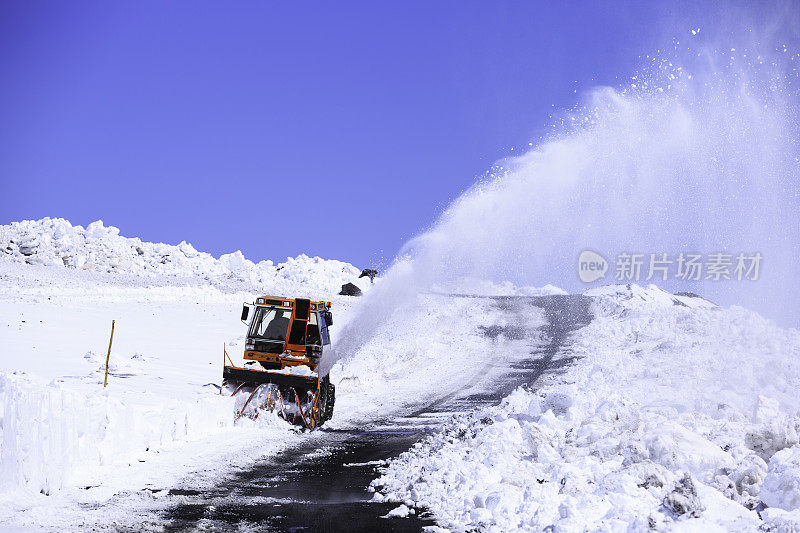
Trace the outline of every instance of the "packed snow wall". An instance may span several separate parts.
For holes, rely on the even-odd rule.
[[[127,464],[148,450],[155,450],[173,442],[214,433],[232,425],[233,403],[231,399],[213,395],[197,395],[184,401],[160,398],[153,394],[144,397],[134,394],[110,396],[101,392],[89,393],[85,390],[71,390],[54,381],[48,384],[24,375],[0,374],[0,491],[20,487],[48,494],[71,484],[78,473],[84,480],[91,477],[91,470],[102,466]]]

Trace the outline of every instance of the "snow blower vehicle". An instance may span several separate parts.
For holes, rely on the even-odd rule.
[[[237,367],[224,349],[223,381],[220,393],[236,397],[236,419],[245,416],[256,419],[261,411],[275,411],[285,420],[308,429],[315,429],[332,417],[336,390],[327,373],[320,375],[321,369],[328,368],[324,363],[332,354],[329,328],[332,324],[331,302],[315,301],[309,299],[266,296],[258,297],[253,304],[244,304],[240,320],[247,326],[246,342],[243,354],[244,364]]]

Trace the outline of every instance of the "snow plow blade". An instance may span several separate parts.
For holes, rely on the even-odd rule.
[[[271,383],[280,386],[284,386],[293,388],[299,391],[316,391],[317,387],[317,376],[302,376],[276,373],[265,370],[250,369],[231,366],[225,366],[223,370],[223,381],[231,383],[235,382],[242,383],[249,383],[255,385],[266,384]]]

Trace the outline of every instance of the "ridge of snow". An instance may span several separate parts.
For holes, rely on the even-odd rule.
[[[653,284],[642,286],[635,284],[610,284],[585,290],[582,294],[592,297],[601,302],[603,306],[631,310],[656,306],[660,307],[683,306],[692,308],[701,307],[716,307],[713,303],[697,295],[690,295],[690,293],[682,293],[672,294]]]
[[[351,264],[336,260],[327,260],[302,254],[276,265],[270,260],[254,262],[245,258],[241,251],[225,254],[216,259],[210,254],[196,250],[191,244],[184,241],[177,245],[146,242],[138,238],[121,237],[119,228],[104,225],[101,220],[93,222],[85,228],[60,218],[44,218],[40,220],[28,220],[0,226],[0,258],[26,264],[64,267],[72,269],[128,274],[156,279],[167,276],[205,280],[241,280],[256,285],[272,285],[286,281],[330,293],[337,293],[343,284],[350,282],[360,274],[360,270]]]
[[[557,295],[565,295],[568,293],[560,288],[550,284],[540,287],[527,286],[519,287],[508,281],[499,282],[464,276],[466,277],[459,277],[446,283],[435,284],[432,288],[433,292],[448,294],[467,294],[477,296],[534,296]]]

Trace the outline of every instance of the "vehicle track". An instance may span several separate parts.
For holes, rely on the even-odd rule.
[[[544,336],[526,358],[509,363],[505,369],[493,364],[493,382],[483,383],[488,372],[479,372],[475,380],[460,390],[405,415],[376,422],[367,428],[342,430],[319,429],[313,441],[290,448],[243,471],[211,490],[182,489],[170,492],[182,501],[163,513],[166,531],[192,530],[202,527],[217,530],[307,531],[324,532],[420,531],[423,527],[436,523],[426,513],[403,519],[381,518],[398,504],[372,502],[367,486],[378,476],[377,467],[387,460],[398,455],[439,427],[451,413],[495,404],[520,385],[534,386],[542,376],[563,371],[575,358],[568,347],[570,334],[591,322],[590,298],[580,295],[556,295],[537,297],[490,297],[502,311],[524,314],[533,306],[543,309],[548,323],[535,333]],[[532,334],[523,327],[495,327],[482,328],[483,334],[501,342],[506,338],[520,340]]]

